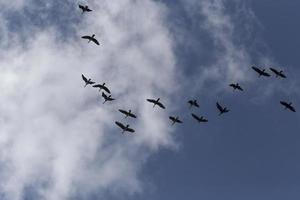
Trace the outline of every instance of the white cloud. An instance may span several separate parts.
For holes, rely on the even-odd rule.
[[[114,1],[92,2],[93,12],[82,16],[83,20],[77,27],[76,38],[63,41],[57,36],[61,34],[56,28],[51,27],[41,31],[32,27],[35,37],[20,39],[18,34],[10,31],[6,22],[1,20],[1,30],[8,38],[12,36],[16,38],[14,45],[1,42],[2,46],[0,66],[1,71],[0,80],[0,132],[1,192],[9,200],[22,199],[26,189],[33,185],[38,199],[67,199],[78,192],[82,195],[107,189],[125,191],[130,193],[141,191],[142,187],[137,176],[141,165],[150,153],[157,150],[161,146],[174,146],[175,144],[170,134],[171,130],[167,121],[167,112],[153,108],[144,99],[152,97],[160,97],[171,110],[168,97],[176,91],[175,59],[172,50],[172,43],[169,32],[164,25],[164,7],[159,3],[148,0],[136,1],[132,0]],[[112,89],[112,94],[117,100],[112,103],[102,104],[102,100],[96,89],[89,87],[83,88],[81,73],[98,82],[105,82]],[[139,119],[127,121],[136,130],[136,135],[121,135],[118,127],[114,125],[115,120],[126,121],[117,111],[118,108],[131,109],[138,113]],[[96,33],[96,36],[102,45],[97,46],[80,39],[80,35]],[[21,9],[22,1],[18,1],[19,6],[13,9]]]

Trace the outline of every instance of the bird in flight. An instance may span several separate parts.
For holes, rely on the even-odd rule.
[[[221,116],[221,114],[229,112],[230,110],[229,111],[226,107],[222,107],[218,102],[216,104],[217,108],[220,112],[219,116],[220,114]]]
[[[102,96],[104,99],[104,100],[103,104],[108,101],[111,101],[116,100],[110,96],[112,95],[107,96],[104,92],[102,92]]]
[[[291,102],[289,103],[288,103],[284,101],[280,101],[280,103],[286,108],[284,109],[288,109],[293,112],[296,112],[295,108],[293,107]]]
[[[238,84],[240,83],[233,84],[235,83],[231,83],[229,86],[233,88],[233,90],[237,90],[235,89],[242,91],[243,91],[243,88]]]
[[[88,80],[82,73],[82,79],[84,80],[85,84],[85,86],[83,87],[85,87],[90,84],[94,84],[96,82],[91,81],[90,77]]]
[[[272,68],[269,69],[274,73],[275,73],[276,77],[286,78],[286,76],[283,72],[283,70],[279,70]]]
[[[260,76],[270,77],[270,74],[266,72],[265,73],[265,69],[262,69],[262,70],[254,66],[252,66],[252,69],[258,73],[260,78]]]
[[[122,130],[122,134],[127,131],[128,132],[134,133],[136,131],[134,129],[130,128],[128,124],[126,126],[120,122],[116,121],[115,120],[115,124],[121,128]]]
[[[179,118],[178,116],[174,117],[175,116],[169,116],[169,118],[172,122],[172,126],[173,125],[176,123],[183,123]]]
[[[200,122],[198,123],[203,122],[207,122],[209,121],[202,116],[200,117],[193,113],[191,114],[193,118],[197,120],[197,122]]]
[[[198,108],[199,107],[199,103],[198,105],[197,100],[190,100],[189,99],[188,104],[190,104],[190,108],[194,107],[193,106]]]
[[[165,109],[165,107],[160,101],[159,103],[160,99],[159,97],[157,100],[153,99],[147,99],[147,101],[154,104],[153,107],[155,107],[157,105],[163,109]]]
[[[99,93],[101,90],[102,89],[108,93],[110,94],[111,93],[109,89],[105,86],[105,83],[101,84],[92,85],[94,86],[92,87],[99,88]]]
[[[119,109],[119,113],[120,112],[125,115],[125,118],[129,117],[128,116],[133,118],[137,118],[135,114],[132,113],[131,110],[126,111],[126,110]]]
[[[82,11],[82,15],[84,12],[91,12],[92,11],[86,4],[85,6],[80,4],[79,3],[79,7]]]
[[[89,35],[83,36],[81,38],[89,40],[88,41],[88,43],[91,41],[93,41],[95,44],[100,45],[100,44],[96,38],[95,40],[95,34],[91,35],[93,36],[87,36]]]

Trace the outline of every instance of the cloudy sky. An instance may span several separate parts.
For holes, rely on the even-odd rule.
[[[260,0],[91,0],[87,1],[59,0],[46,1],[38,0],[18,0],[8,1],[0,0],[0,119],[0,200],[80,200],[95,199],[122,200],[126,199],[165,200],[198,199],[219,200],[256,199],[261,200],[300,199],[300,172],[300,115],[283,109],[278,101],[284,100],[292,103],[296,108],[300,108],[298,53],[300,49],[299,9],[300,2],[293,0]],[[100,92],[90,86],[84,87],[81,73],[99,83],[106,83],[116,101],[104,103]],[[284,70],[288,78],[284,79],[258,77],[252,69],[252,64],[264,68],[272,67]],[[122,134],[114,121],[120,121],[136,129],[136,134]],[[152,107],[145,99],[160,97],[167,110]],[[132,110],[138,115],[137,119],[126,119],[118,112],[119,108]],[[215,106],[216,101],[227,106],[231,111],[223,116],[219,116]],[[197,124],[191,117],[191,111],[209,119],[208,124]],[[100,42],[100,46],[89,43],[79,37],[94,34]],[[185,123],[175,126],[170,126],[169,115],[178,115]],[[240,82],[245,92],[234,92],[227,85],[233,82]],[[188,109],[187,100],[196,98],[201,108],[192,110]],[[78,3],[89,5],[93,12],[81,14]]]

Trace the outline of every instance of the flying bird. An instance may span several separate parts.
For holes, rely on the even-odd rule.
[[[198,105],[197,100],[190,100],[189,99],[188,104],[190,104],[190,108],[194,106],[197,107],[199,107],[199,103]]]
[[[92,11],[86,4],[85,6],[80,4],[79,3],[79,7],[82,11],[82,15],[84,12],[91,12]]]
[[[85,86],[83,87],[85,87],[90,84],[94,84],[96,82],[91,81],[90,77],[88,80],[82,73],[82,79],[84,80],[85,84]]]
[[[291,102],[289,103],[288,103],[284,101],[280,101],[280,103],[286,108],[284,109],[288,109],[293,112],[296,112],[295,108],[293,107]]]
[[[270,69],[274,74],[275,72],[276,77],[286,78],[286,76],[283,72],[283,70],[277,70],[273,68],[270,68]]]
[[[129,117],[128,116],[133,118],[137,118],[135,114],[132,113],[131,110],[126,111],[126,110],[119,109],[119,113],[120,112],[125,115],[125,118]]]
[[[220,112],[219,116],[220,114],[221,116],[221,114],[229,112],[230,110],[229,111],[226,107],[222,107],[218,102],[216,104],[217,108]]]
[[[111,101],[116,100],[110,96],[112,95],[107,96],[104,92],[102,92],[102,96],[104,99],[104,100],[103,104],[108,101]]]
[[[176,123],[183,123],[179,118],[178,116],[174,117],[173,116],[169,116],[169,118],[172,122],[172,126],[173,125]]]
[[[200,117],[193,113],[191,114],[193,118],[197,120],[197,122],[200,122],[198,123],[203,122],[207,122],[209,121],[202,116]]]
[[[159,97],[157,100],[153,99],[147,99],[147,101],[154,104],[153,107],[155,107],[157,105],[163,109],[165,109],[165,107],[160,101],[159,103],[160,99]]]
[[[265,73],[265,69],[262,69],[262,70],[254,66],[252,66],[252,69],[258,73],[260,78],[260,76],[270,77],[270,74],[266,72]]]
[[[109,89],[105,86],[105,83],[101,84],[92,85],[94,86],[92,87],[99,88],[99,93],[101,90],[102,89],[106,92],[110,94],[111,93]]]
[[[239,84],[239,83],[234,84],[233,82],[232,84],[228,85],[234,89],[232,90],[237,90],[235,89],[242,91],[243,91],[243,89]]]
[[[88,43],[91,41],[93,41],[95,44],[100,45],[100,44],[96,38],[95,40],[95,34],[91,35],[93,36],[87,36],[89,35],[83,36],[81,38],[89,40],[88,41]]]
[[[136,131],[134,129],[130,128],[128,124],[126,126],[120,122],[116,121],[115,120],[115,124],[121,128],[122,130],[122,134],[127,131],[128,132],[134,133]]]

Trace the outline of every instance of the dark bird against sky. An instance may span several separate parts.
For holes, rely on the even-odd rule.
[[[176,123],[183,123],[179,118],[178,116],[174,117],[175,116],[169,116],[169,118],[172,122],[172,126],[173,125]]]
[[[94,84],[96,82],[91,81],[90,77],[88,80],[82,73],[82,79],[84,80],[85,84],[85,86],[83,87],[85,87],[90,84]]]
[[[95,44],[100,45],[100,44],[96,38],[95,40],[95,34],[91,35],[93,36],[88,36],[88,35],[80,37],[83,39],[87,39],[89,44],[90,41],[93,41]]]
[[[239,85],[239,83],[234,84],[233,82],[232,84],[228,85],[234,89],[232,90],[238,90],[243,91],[242,87]]]
[[[219,115],[221,115],[221,114],[229,112],[230,110],[229,111],[226,107],[222,107],[218,102],[216,104],[217,108],[220,112]]]
[[[104,100],[103,104],[108,101],[111,101],[116,100],[110,96],[112,95],[107,96],[104,92],[102,92],[102,96],[104,99]]]
[[[262,70],[254,66],[252,66],[252,69],[258,73],[260,78],[260,76],[270,77],[270,74],[266,72],[265,73],[265,69],[262,69]]]
[[[280,103],[286,108],[284,109],[288,109],[293,112],[296,112],[295,108],[293,107],[291,102],[289,103],[285,101],[280,101]]]
[[[133,114],[131,110],[126,111],[126,110],[119,109],[119,113],[120,112],[125,115],[125,118],[129,117],[128,116],[133,118],[137,118],[138,117],[134,114]]]
[[[107,85],[106,87],[104,82],[103,84],[99,84],[93,85],[93,87],[98,88],[99,88],[99,93],[101,90],[102,89],[106,92],[110,94],[111,93],[109,89],[108,90]]]
[[[207,122],[209,121],[202,116],[200,117],[193,113],[191,114],[193,118],[197,120],[197,122],[200,122],[198,123],[203,122]]]
[[[157,105],[163,109],[165,109],[165,107],[160,101],[159,103],[160,99],[159,97],[157,100],[153,99],[147,99],[147,101],[154,104],[153,107],[155,107]]]
[[[190,104],[190,108],[194,107],[193,106],[198,108],[199,107],[199,103],[198,105],[197,100],[193,99],[195,100],[190,100],[189,99],[188,104]]]
[[[134,129],[130,128],[128,124],[126,126],[120,122],[117,121],[114,123],[122,129],[122,133],[127,132],[125,131],[133,133],[136,131]]]
[[[87,5],[83,5],[79,4],[79,7],[82,11],[82,13],[87,12],[91,12],[92,11]]]
[[[286,78],[286,76],[283,72],[283,70],[279,70],[272,68],[269,69],[276,75],[276,77]]]

